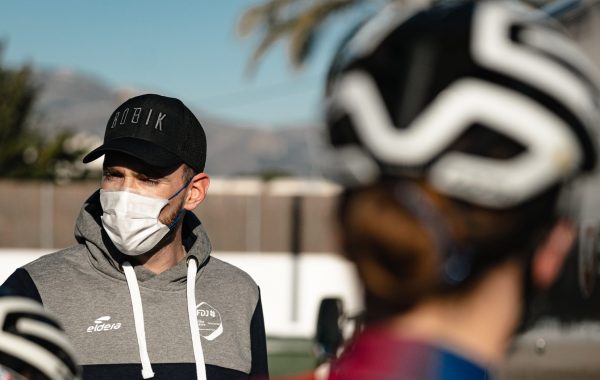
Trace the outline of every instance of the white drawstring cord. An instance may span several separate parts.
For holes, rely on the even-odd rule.
[[[187,262],[188,266],[187,277],[187,303],[189,323],[191,333],[193,349],[195,361],[197,377],[198,380],[206,380],[206,372],[203,352],[199,330],[196,307],[195,287],[197,268],[197,262],[194,257],[190,257]]]
[[[132,303],[135,327],[138,343],[140,358],[142,366],[142,375],[144,379],[148,379],[154,377],[154,373],[152,369],[147,349],[142,303],[139,289],[134,269],[129,262],[125,261],[122,265],[126,278]]]

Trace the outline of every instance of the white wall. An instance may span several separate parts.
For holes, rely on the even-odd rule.
[[[252,276],[261,289],[263,309],[267,334],[271,336],[304,337],[311,338],[314,334],[319,302],[324,297],[341,297],[349,315],[357,313],[361,308],[360,288],[352,267],[349,263],[334,254],[304,254],[296,258],[287,253],[253,253],[217,252],[213,255],[242,269]],[[13,249],[0,249],[0,282],[4,281],[15,269],[51,250]]]

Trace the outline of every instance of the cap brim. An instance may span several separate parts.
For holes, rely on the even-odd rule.
[[[108,152],[118,152],[126,154],[136,158],[152,166],[160,168],[166,168],[175,166],[183,162],[178,156],[158,145],[147,141],[135,138],[124,137],[108,141],[88,154],[83,159],[83,163],[88,163],[95,160]]]

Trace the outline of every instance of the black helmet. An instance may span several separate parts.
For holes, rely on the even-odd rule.
[[[426,10],[408,11],[398,8],[386,9],[357,30],[339,51],[331,68],[328,82],[326,114],[331,153],[330,174],[345,185],[366,185],[383,177],[424,178],[441,193],[476,205],[494,209],[509,208],[530,200],[550,188],[568,181],[582,172],[592,170],[596,164],[596,138],[593,131],[599,119],[600,77],[591,63],[547,16],[518,4],[503,2],[465,2],[438,5]],[[486,149],[487,142],[504,141],[513,148],[499,154]],[[479,146],[463,146],[460,141],[464,136],[476,133]]]
[[[47,380],[71,380],[79,378],[79,368],[76,362],[73,350],[65,334],[58,325],[44,310],[40,304],[32,300],[20,297],[8,296],[0,298],[0,357],[0,374],[8,373],[20,375],[24,379]]]

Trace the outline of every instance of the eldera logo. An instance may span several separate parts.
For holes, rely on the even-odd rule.
[[[95,324],[87,328],[87,333],[96,332],[100,332],[112,330],[117,330],[121,328],[121,323],[110,323],[111,316],[103,316],[98,318],[94,322]]]

